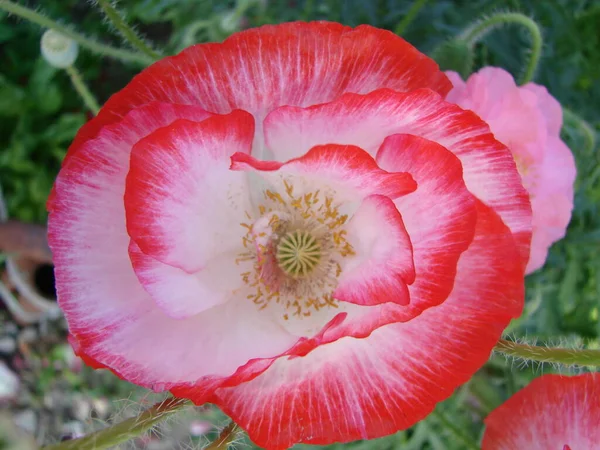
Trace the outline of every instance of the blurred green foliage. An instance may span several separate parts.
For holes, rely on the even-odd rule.
[[[46,217],[44,204],[69,143],[88,116],[80,100],[73,91],[66,73],[50,67],[39,56],[40,28],[0,13],[0,177],[11,216],[27,221],[44,222]],[[430,54],[441,43],[459,33],[474,20],[498,11],[520,11],[534,18],[543,28],[545,41],[544,54],[535,81],[548,87],[550,92],[572,111],[586,119],[596,134],[600,121],[600,32],[600,2],[589,0],[429,0],[403,36],[421,50]],[[509,328],[510,333],[559,343],[558,338],[597,347],[600,333],[599,309],[600,289],[600,164],[598,148],[589,148],[577,120],[566,120],[563,137],[575,154],[579,171],[573,218],[566,238],[553,247],[545,268],[527,279],[527,312]],[[330,20],[352,25],[365,23],[393,30],[413,3],[408,0],[284,0],[280,1],[131,0],[121,3],[128,20],[164,54],[174,53],[193,43],[220,40],[241,28],[295,20]],[[469,439],[478,440],[482,429],[481,418],[541,371],[538,367],[519,370],[495,356],[472,380],[438,408]],[[411,429],[387,438],[343,447],[356,449],[429,449],[442,450],[467,448],[456,432],[443,425],[444,418],[435,414]],[[496,31],[476,46],[475,68],[488,64],[502,67],[519,77],[529,43],[527,34],[514,26]],[[98,57],[82,49],[76,65],[101,103],[126,84],[141,67]],[[44,13],[108,44],[121,44],[91,5],[83,0],[41,1]]]

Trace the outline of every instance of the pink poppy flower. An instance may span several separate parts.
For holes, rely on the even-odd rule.
[[[512,151],[525,187],[530,195],[533,214],[533,231],[530,256],[526,273],[530,273],[544,266],[550,245],[564,237],[572,214],[576,168],[572,152],[559,137],[562,123],[562,109],[557,100],[549,94],[545,87],[532,83],[519,87],[509,73],[499,68],[487,67],[474,74],[465,83],[456,72],[446,72],[454,87],[445,99],[473,111],[488,123],[496,138]]]
[[[495,410],[485,419],[486,428],[482,444],[482,450],[514,450],[518,449],[537,450],[591,450],[600,448],[600,377],[595,373],[587,373],[576,376],[546,375],[537,378]]]
[[[522,312],[524,267],[529,254],[532,211],[509,150],[493,138],[486,124],[475,115],[443,100],[451,84],[433,61],[390,32],[363,25],[355,29],[333,23],[319,22],[267,26],[235,34],[221,44],[200,44],[150,66],[107,102],[98,116],[81,128],[67,155],[49,201],[49,239],[54,254],[59,302],[67,317],[74,349],[90,366],[108,368],[122,378],[158,391],[167,390],[198,403],[214,402],[244,429],[255,443],[269,449],[285,449],[298,442],[318,444],[379,437],[414,425],[484,364],[507,323]]]

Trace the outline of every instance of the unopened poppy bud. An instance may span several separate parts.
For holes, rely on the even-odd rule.
[[[465,78],[471,74],[473,64],[475,55],[472,46],[466,42],[458,39],[445,42],[435,49],[431,56],[438,64],[443,71],[450,70],[455,71]]]
[[[58,68],[65,68],[72,65],[76,59],[78,54],[78,44],[72,39],[57,31],[50,29],[43,34],[41,41],[41,52],[45,60],[51,65]]]

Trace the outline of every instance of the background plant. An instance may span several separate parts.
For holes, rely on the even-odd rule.
[[[81,45],[76,67],[100,104],[129,81],[145,65],[160,54],[172,54],[193,43],[222,40],[239,29],[294,20],[331,20],[354,26],[363,23],[403,32],[402,36],[429,55],[443,43],[456,36],[481,17],[508,10],[531,16],[543,30],[542,58],[535,74],[535,82],[545,85],[566,109],[563,137],[574,152],[578,168],[574,214],[566,238],[553,247],[544,269],[527,278],[526,313],[509,327],[507,333],[522,340],[571,348],[600,348],[600,266],[597,255],[600,241],[600,157],[594,141],[600,122],[600,84],[597,73],[600,62],[600,36],[596,30],[600,19],[600,5],[592,0],[428,0],[292,0],[288,1],[130,0],[119,5],[119,17],[133,25],[140,40],[132,46],[123,42],[123,31],[103,20],[108,2],[87,2],[83,0],[48,0],[27,5],[62,24],[72,24],[94,42],[122,49],[125,53],[102,56]],[[44,204],[63,157],[77,130],[92,115],[74,92],[68,73],[50,66],[39,56],[42,28],[0,11],[0,177],[10,217],[41,223],[47,219]],[[383,439],[329,448],[380,449],[462,449],[472,447],[481,434],[481,418],[541,372],[581,370],[565,366],[532,364],[518,358],[510,361],[497,354],[491,361],[428,418],[411,429]],[[501,27],[474,45],[473,70],[488,64],[503,67],[519,79],[524,73],[531,41],[527,32],[513,25]],[[114,379],[95,388],[108,391],[100,394],[119,399],[131,387]],[[56,375],[40,372],[41,390]],[[79,380],[72,388],[84,392],[90,383]],[[409,13],[413,19],[410,23],[402,20]]]

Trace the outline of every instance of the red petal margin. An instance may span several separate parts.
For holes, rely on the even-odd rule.
[[[411,426],[428,415],[437,403],[445,399],[487,361],[491,351],[509,321],[521,313],[523,302],[523,269],[517,264],[506,264],[519,256],[510,232],[491,209],[478,202],[478,222],[474,242],[461,257],[454,290],[445,303],[427,310],[409,322],[383,326],[364,339],[346,338],[319,347],[302,357],[278,359],[261,375],[243,384],[217,390],[212,401],[244,429],[256,444],[268,450],[284,450],[297,443],[322,445],[383,436]]]
[[[417,275],[414,283],[410,286],[411,312],[416,314],[429,307],[438,305],[448,297],[454,286],[457,266],[460,256],[469,246],[473,239],[477,220],[475,198],[464,184],[462,166],[459,159],[450,151],[438,144],[418,136],[403,134],[396,134],[386,138],[377,153],[377,162],[382,168],[392,171],[406,171],[414,177],[419,188],[413,193],[398,199],[394,202],[402,215],[413,246],[414,263]]]
[[[544,375],[535,379],[527,386],[515,394],[504,403],[489,414],[485,421],[486,428],[482,444],[482,450],[514,450],[518,449],[537,450],[561,449],[586,450],[600,449],[600,373],[586,373],[578,376]]]
[[[418,136],[400,134],[387,137],[377,153],[377,160],[381,167],[391,171],[406,171],[412,175],[418,186],[416,191],[394,201],[400,213],[411,242],[416,275],[414,282],[409,281],[410,305],[402,306],[390,302],[366,308],[345,308],[348,315],[345,320],[326,334],[326,341],[331,342],[344,336],[365,337],[380,326],[396,322],[406,322],[421,314],[423,310],[440,304],[447,299],[455,284],[457,265],[462,253],[472,244],[477,221],[476,198],[467,190],[462,177],[462,167],[459,159],[451,152],[440,145]]]
[[[165,58],[142,71],[123,89],[108,100],[97,116],[81,128],[68,152],[75,153],[82,142],[95,136],[103,126],[120,120],[130,110],[152,101],[160,101],[195,105],[214,113],[228,113],[235,109],[243,109],[261,117],[278,106],[287,105],[307,106],[332,100],[345,92],[366,93],[383,87],[405,92],[417,88],[429,88],[444,96],[451,90],[452,84],[433,60],[393,33],[366,25],[353,29],[334,22],[296,22],[265,26],[236,33],[222,43],[194,45],[175,56]]]
[[[371,306],[384,303],[393,302],[406,306],[410,300],[408,285],[415,281],[415,270],[412,245],[399,212],[391,199],[380,195],[366,197],[348,224],[348,237],[353,244],[360,261],[351,267],[344,267],[339,283],[332,296],[338,300],[366,306]]]
[[[342,189],[347,188],[356,191],[363,196],[376,195],[383,195],[394,199],[415,191],[417,185],[409,173],[403,172],[389,172],[382,170],[368,153],[356,146],[322,145],[311,149],[304,155],[286,162],[257,160],[249,154],[241,153],[235,153],[231,158],[231,169],[264,172],[279,172],[283,175],[303,175],[322,178],[325,182],[337,185]]]
[[[72,334],[69,334],[67,339],[73,350],[76,356],[80,357],[85,364],[94,369],[111,369],[107,366],[99,362],[85,353],[85,352],[82,348],[80,343],[77,337]]]
[[[164,263],[193,273],[206,265],[208,260],[220,252],[231,250],[231,239],[239,229],[239,222],[245,218],[243,211],[246,205],[242,197],[247,196],[247,186],[242,175],[229,170],[230,155],[235,152],[251,152],[254,133],[254,118],[245,111],[237,110],[225,115],[214,116],[201,122],[179,120],[150,134],[136,143],[131,150],[130,167],[126,180],[124,199],[128,234],[144,253]],[[242,198],[236,204],[242,211],[235,211],[227,197],[235,195]]]

